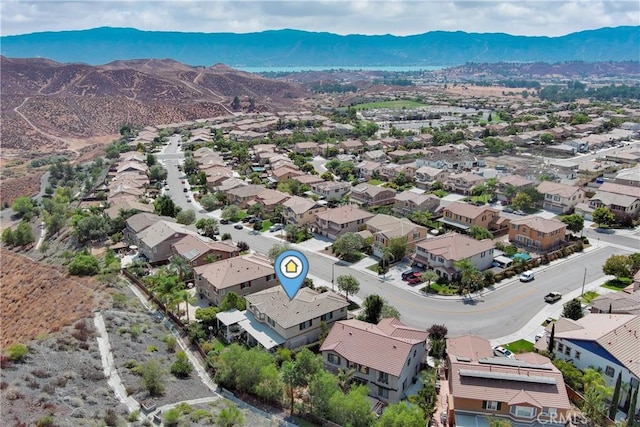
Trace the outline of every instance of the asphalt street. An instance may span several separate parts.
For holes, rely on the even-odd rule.
[[[378,294],[400,311],[403,322],[413,327],[426,328],[435,323],[445,324],[452,336],[471,333],[490,339],[507,335],[519,330],[532,318],[547,306],[542,297],[549,292],[556,291],[566,294],[581,289],[584,283],[590,283],[604,277],[602,266],[607,258],[614,254],[629,253],[639,246],[640,238],[632,233],[622,235],[597,233],[593,230],[584,230],[594,244],[589,251],[536,269],[536,278],[533,282],[521,283],[515,279],[493,291],[487,289],[479,295],[463,299],[421,295],[395,285],[392,280],[383,281],[378,276],[346,266],[336,265],[337,259],[316,252],[303,250],[310,263],[310,274],[331,284],[333,275],[350,274],[360,281],[360,290],[357,295],[363,299],[370,294]],[[180,177],[184,174],[175,167],[183,156],[181,152],[176,152],[178,138],[172,137],[171,142],[163,154],[158,154],[156,158],[164,160],[168,173],[169,194],[178,205],[185,209],[195,209],[197,217],[213,217],[212,213],[201,211],[192,203],[187,202]],[[253,251],[267,253],[276,241],[248,228],[237,230],[231,225],[220,225],[221,234],[230,233],[234,241],[245,241]],[[189,191],[189,198],[194,199]]]

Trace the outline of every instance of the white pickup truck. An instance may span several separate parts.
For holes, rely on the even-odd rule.
[[[562,298],[562,294],[558,292],[551,292],[544,296],[544,301],[548,303],[552,303],[557,301],[561,299]]]

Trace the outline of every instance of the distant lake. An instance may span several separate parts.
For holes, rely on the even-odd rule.
[[[446,68],[445,66],[296,66],[286,67],[288,66],[276,67],[255,67],[233,66],[235,68],[244,71],[254,73],[277,72],[289,72],[318,71],[341,70],[356,71],[360,70],[367,71],[406,72],[434,71]]]

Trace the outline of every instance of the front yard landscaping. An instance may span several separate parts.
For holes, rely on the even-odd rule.
[[[534,351],[534,344],[524,339],[521,339],[505,345],[504,346],[505,348],[516,354],[521,353],[525,353]]]
[[[616,291],[620,291],[628,286],[632,283],[632,279],[624,277],[622,277],[618,279],[618,278],[607,281],[605,284],[601,285],[601,287],[609,289]]]

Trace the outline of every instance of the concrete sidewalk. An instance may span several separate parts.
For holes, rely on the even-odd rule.
[[[525,339],[535,343],[535,335],[542,332],[544,328],[541,324],[548,318],[558,319],[561,315],[565,304],[575,298],[579,298],[582,293],[582,289],[579,289],[564,295],[561,300],[552,304],[548,304],[521,329],[509,335],[490,340],[492,346],[507,344],[521,339]],[[585,285],[584,292],[593,291],[601,295],[614,292],[617,292],[600,286],[615,276],[606,276]]]

